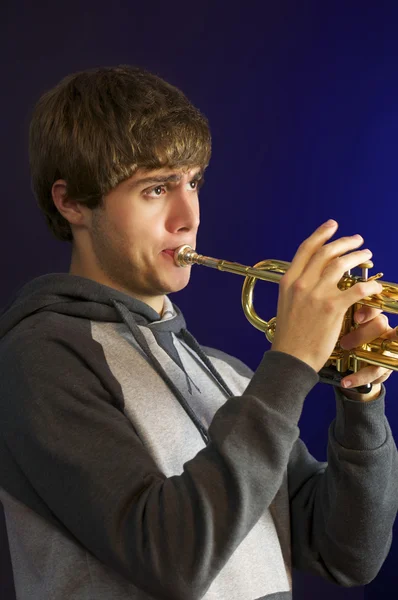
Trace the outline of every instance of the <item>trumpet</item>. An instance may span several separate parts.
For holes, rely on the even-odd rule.
[[[360,305],[376,308],[389,313],[398,314],[398,284],[380,280],[384,273],[378,273],[369,278],[369,271],[374,265],[369,261],[360,265],[361,275],[353,275],[350,270],[344,274],[337,286],[342,290],[346,290],[360,281],[368,281],[372,279],[378,279],[383,288],[380,294],[368,296],[349,308],[343,319],[341,331],[333,352],[319,374],[322,382],[339,385],[340,380],[349,373],[358,371],[365,363],[398,371],[398,341],[385,339],[380,337],[351,350],[343,350],[340,346],[339,341],[341,337],[357,326],[354,321],[354,313]],[[253,299],[254,288],[257,280],[278,283],[290,266],[290,262],[270,259],[261,261],[252,267],[246,266],[239,263],[222,260],[198,254],[188,245],[183,245],[175,250],[174,257],[175,264],[181,267],[197,264],[223,271],[240,275],[245,277],[241,294],[242,307],[246,317],[253,326],[264,332],[268,340],[272,343],[276,327],[276,317],[266,321],[259,317],[254,308]],[[359,391],[370,391],[372,386],[368,385],[366,390]]]

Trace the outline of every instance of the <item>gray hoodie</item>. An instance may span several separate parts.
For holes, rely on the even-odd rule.
[[[308,569],[342,586],[362,585],[375,577],[390,548],[392,527],[398,507],[398,454],[384,412],[384,395],[368,404],[349,400],[336,390],[337,415],[329,429],[328,464],[316,461],[299,438],[298,423],[306,396],[320,378],[307,364],[287,354],[267,351],[254,374],[238,360],[219,351],[200,346],[187,330],[182,313],[168,299],[162,318],[147,305],[109,287],[81,277],[61,273],[41,276],[24,286],[0,318],[0,498],[4,506],[17,600],[144,600],[155,599],[192,600],[290,600],[292,567]]]

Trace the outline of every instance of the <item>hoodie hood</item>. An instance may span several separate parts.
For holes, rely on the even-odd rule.
[[[151,363],[153,367],[173,391],[177,399],[192,419],[207,444],[208,440],[207,432],[198,420],[181,392],[175,385],[151,350],[139,326],[150,327],[158,343],[184,372],[190,394],[192,394],[191,384],[197,387],[186,371],[173,341],[173,334],[186,343],[200,358],[209,370],[211,375],[224,389],[228,396],[232,396],[231,390],[194,337],[187,331],[184,318],[180,310],[166,297],[167,307],[162,319],[157,312],[145,303],[119,291],[90,279],[66,273],[44,274],[25,284],[16,294],[11,302],[0,315],[0,340],[24,319],[35,313],[46,311],[88,319],[91,321],[124,322],[136,341]]]
[[[63,273],[56,273],[41,276],[27,283],[17,292],[12,300],[0,315],[0,340],[21,321],[32,314],[39,312],[46,311],[86,318],[95,321],[120,322],[124,320],[116,306],[119,302],[133,315],[135,322],[139,325],[154,326],[161,330],[172,331],[177,334],[186,327],[184,318],[178,307],[172,304],[176,316],[162,321],[158,313],[145,303],[117,290],[84,277]]]

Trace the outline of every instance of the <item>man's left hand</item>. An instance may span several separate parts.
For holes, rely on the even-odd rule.
[[[340,345],[343,349],[348,350],[370,342],[376,338],[381,337],[387,339],[398,339],[398,328],[390,328],[387,316],[383,314],[380,310],[365,306],[361,306],[354,314],[354,320],[358,324],[358,328],[343,336],[340,341]],[[388,379],[392,372],[391,370],[381,367],[369,365],[360,369],[358,372],[351,374],[342,379],[341,384],[344,387],[343,394],[349,398],[362,401],[367,401],[375,399],[379,396],[381,389],[381,383]],[[373,385],[372,390],[367,394],[360,394],[354,391],[350,391],[350,388],[355,388],[370,383]]]

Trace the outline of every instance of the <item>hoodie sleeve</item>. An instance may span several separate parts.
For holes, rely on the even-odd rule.
[[[217,411],[209,429],[210,443],[185,464],[182,474],[166,478],[141,442],[133,426],[120,409],[123,401],[119,384],[108,369],[101,347],[78,331],[73,318],[63,320],[48,316],[45,336],[43,332],[42,315],[36,315],[1,342],[0,348],[1,416],[3,442],[26,486],[31,486],[60,524],[98,559],[118,572],[144,591],[158,598],[197,599],[202,597],[220,570],[272,501],[282,483],[291,451],[299,435],[298,422],[305,397],[318,380],[317,374],[304,363],[286,354],[267,352],[243,396],[231,398]]]
[[[293,565],[299,568],[310,570],[335,583],[345,586],[365,585],[376,576],[386,557],[391,544],[392,529],[398,507],[398,455],[392,434],[384,412],[384,402],[385,386],[379,398],[366,403],[347,399],[339,390],[335,390],[337,409],[336,418],[329,427],[328,463],[317,462],[309,453],[302,440],[297,440],[289,460],[289,489],[291,510]]]
[[[334,388],[336,399],[336,417],[330,426],[328,440],[328,462],[319,462],[310,454],[302,439],[297,440],[289,457],[288,474],[291,522],[293,567],[311,571],[334,583],[347,587],[367,584],[377,575],[388,553],[392,538],[392,529],[398,509],[398,453],[390,427],[385,415],[385,387],[382,385],[382,394],[372,402],[360,402],[346,398],[338,388]],[[235,369],[250,377],[252,373],[247,367],[232,357],[211,349],[211,356],[221,356]]]

